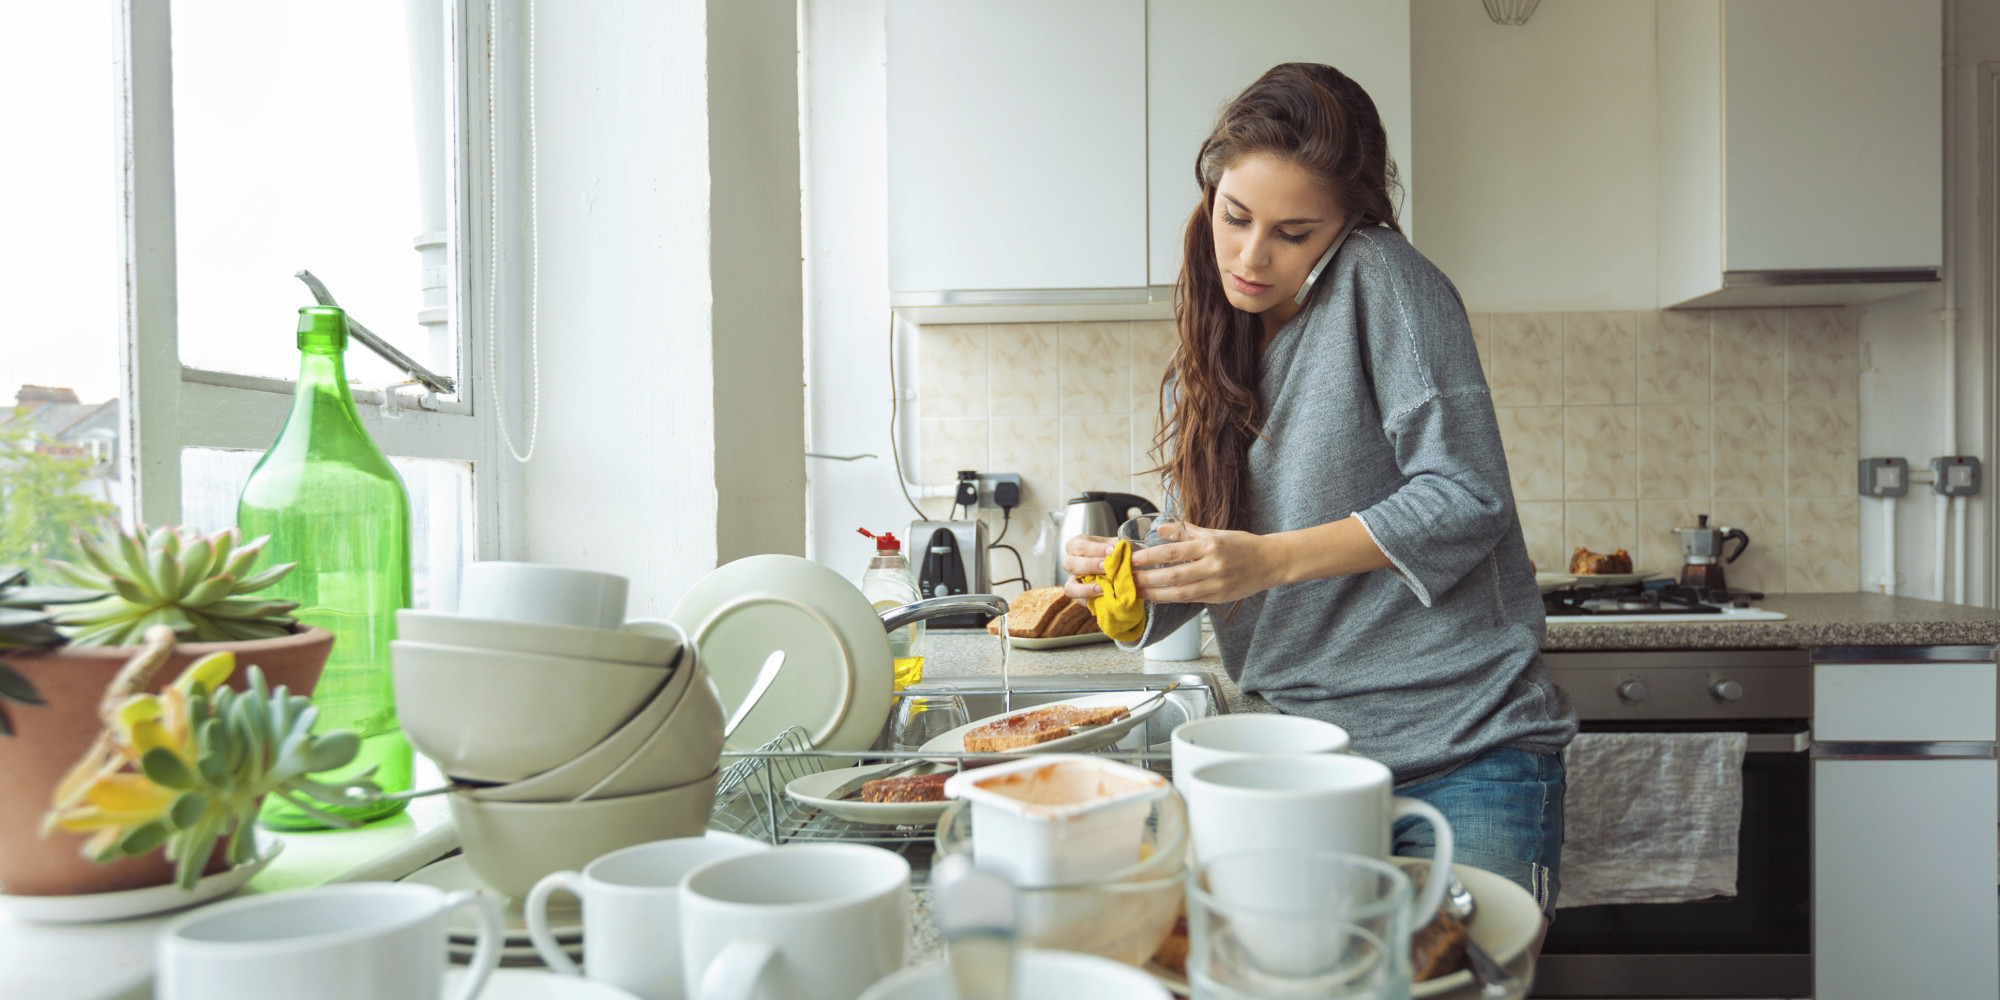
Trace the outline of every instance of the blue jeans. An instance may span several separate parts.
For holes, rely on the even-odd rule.
[[[1552,913],[1559,890],[1559,872],[1563,833],[1564,768],[1559,757],[1502,747],[1491,749],[1442,777],[1395,790],[1398,795],[1424,800],[1445,816],[1454,833],[1455,861],[1499,874],[1519,884],[1533,896],[1546,915]],[[1406,817],[1393,824],[1393,855],[1429,858],[1435,855],[1435,836],[1430,824],[1417,817]]]

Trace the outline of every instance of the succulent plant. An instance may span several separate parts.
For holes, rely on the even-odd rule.
[[[48,610],[47,605],[68,603],[95,598],[97,593],[75,589],[29,586],[26,569],[18,566],[0,566],[0,657],[15,650],[43,648],[60,644],[63,636],[51,622],[57,613]],[[32,683],[4,661],[0,659],[0,736],[13,736],[13,725],[4,705],[7,701],[36,707],[44,703]]]
[[[52,620],[70,644],[81,647],[132,645],[152,625],[167,625],[184,641],[225,641],[267,639],[288,634],[296,620],[289,614],[298,604],[243,596],[279,581],[298,564],[288,563],[249,573],[270,536],[242,545],[236,528],[205,536],[193,529],[161,528],[129,532],[114,524],[98,539],[78,537],[86,566],[50,560],[49,567],[72,583],[95,593],[96,599],[64,610]]]
[[[352,827],[356,823],[312,807],[304,798],[342,805],[382,792],[372,780],[373,768],[336,784],[315,781],[308,775],[346,766],[358,755],[361,740],[351,729],[312,734],[317,712],[306,696],[269,688],[259,667],[248,667],[249,690],[241,692],[222,686],[236,666],[233,652],[218,652],[193,661],[159,696],[144,692],[152,677],[172,654],[175,636],[169,626],[153,626],[144,634],[145,644],[107,689],[98,711],[105,728],[90,750],[58,785],[44,828],[90,834],[82,854],[100,863],[165,849],[183,890],[195,887],[217,842],[227,837],[227,859],[232,866],[253,860],[255,818],[263,795],[276,794],[333,827]]]

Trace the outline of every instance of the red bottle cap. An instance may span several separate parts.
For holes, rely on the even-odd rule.
[[[900,551],[902,543],[891,533],[887,532],[877,535],[864,528],[856,529],[861,534],[875,540],[877,551]]]

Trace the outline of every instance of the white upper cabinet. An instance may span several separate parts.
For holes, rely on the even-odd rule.
[[[1146,10],[1144,0],[890,0],[887,10],[888,233],[890,289],[897,291],[1137,287],[1146,284]]]
[[[1942,255],[1941,12],[1939,0],[1664,0],[1658,5],[1660,100],[1660,297],[1663,305],[1723,306],[1858,302],[1905,292],[1936,278]]]
[[[1146,13],[1147,85],[1147,166],[1150,190],[1148,276],[1152,285],[1171,285],[1178,277],[1185,226],[1200,197],[1195,172],[1195,157],[1223,105],[1272,67],[1285,62],[1317,62],[1332,65],[1359,83],[1373,99],[1387,132],[1390,151],[1406,182],[1410,175],[1411,123],[1411,37],[1409,3],[1393,0],[1262,0],[1255,4],[1226,3],[1219,0],[1149,0]],[[1412,231],[1407,200],[1400,216],[1406,232]]]

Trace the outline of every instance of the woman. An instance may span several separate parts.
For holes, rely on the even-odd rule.
[[[1174,541],[1135,553],[1132,563],[1148,622],[1134,648],[1165,637],[1208,605],[1225,667],[1245,692],[1261,695],[1282,711],[1324,719],[1350,731],[1354,750],[1391,766],[1401,794],[1427,800],[1452,822],[1458,860],[1506,876],[1529,890],[1548,913],[1557,895],[1564,782],[1559,753],[1576,731],[1575,714],[1538,657],[1544,621],[1511,492],[1496,420],[1462,304],[1450,282],[1400,235],[1391,198],[1394,170],[1375,105],[1357,84],[1328,65],[1286,64],[1272,69],[1227,106],[1196,159],[1203,199],[1187,225],[1176,301],[1179,344],[1163,385],[1160,441],[1171,506],[1188,525]],[[1064,565],[1073,576],[1100,572],[1113,540],[1085,537],[1070,542]],[[1430,828],[1411,818],[1396,827],[1394,853],[1428,857],[1433,844]],[[1101,590],[1071,578],[1066,593],[1086,601]]]

